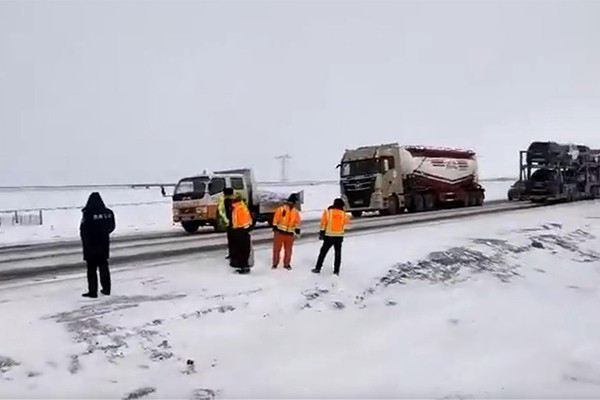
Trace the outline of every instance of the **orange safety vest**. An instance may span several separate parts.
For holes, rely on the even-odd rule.
[[[247,206],[241,201],[233,204],[232,215],[232,229],[246,229],[252,226],[252,218]]]
[[[325,231],[325,236],[336,237],[343,237],[345,232],[346,226],[350,223],[350,219],[348,215],[344,210],[336,209],[328,209],[323,212],[320,227],[321,231]]]
[[[301,223],[301,218],[300,214],[297,209],[288,205],[283,205],[276,210],[273,220],[273,224],[278,231],[289,233],[294,233],[299,227]]]

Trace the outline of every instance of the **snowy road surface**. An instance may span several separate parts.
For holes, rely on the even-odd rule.
[[[333,278],[329,264],[318,277],[310,273],[320,243],[306,240],[296,248],[294,271],[270,270],[270,247],[257,246],[257,265],[250,276],[236,276],[227,268],[220,253],[121,267],[113,271],[114,295],[90,301],[79,297],[85,285],[82,273],[46,281],[0,284],[0,397],[121,398],[173,398],[390,397],[600,397],[600,252],[600,202],[587,202],[501,214],[360,233],[347,238],[341,277]]]
[[[0,190],[0,245],[32,243],[78,239],[78,229],[81,217],[81,210],[92,188],[85,190]],[[171,202],[170,198],[162,198],[159,188],[145,189],[127,189],[120,188],[99,190],[105,201],[115,212],[117,223],[116,236],[153,233],[182,234],[182,227],[172,224]],[[334,198],[339,196],[339,184],[326,183],[300,186],[269,186],[264,189],[284,193],[289,193],[303,190],[305,195],[305,203],[303,207],[303,219],[319,218],[322,209],[329,205]],[[46,209],[43,213],[43,226],[12,226],[2,222],[2,210],[29,209],[42,209]],[[486,201],[504,200],[511,182],[502,181],[482,182],[486,188]],[[3,215],[10,219],[12,214]]]
[[[225,247],[225,235],[221,233],[201,232],[197,235],[189,235],[184,233],[159,235],[139,235],[128,237],[116,237],[111,247],[111,261],[113,265],[137,261],[152,260],[188,254],[205,252]],[[12,279],[48,273],[54,273],[81,268],[83,263],[82,258],[81,245],[79,241],[66,241],[66,242],[0,247],[0,280]],[[461,218],[487,213],[508,212],[512,210],[538,207],[538,205],[526,202],[506,202],[487,203],[482,207],[467,207],[412,214],[397,215],[384,217],[376,215],[352,220],[351,231],[378,229],[397,225],[414,224],[444,219]],[[304,222],[302,226],[303,238],[310,238],[316,236],[320,228],[316,220]],[[270,229],[255,229],[252,235],[254,243],[272,242],[272,233]]]

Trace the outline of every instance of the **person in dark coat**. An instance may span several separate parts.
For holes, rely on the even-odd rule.
[[[230,266],[236,268],[240,274],[248,274],[253,263],[252,258],[252,249],[250,232],[253,222],[251,214],[247,206],[242,200],[240,196],[235,196],[232,202],[231,223],[232,232],[231,230],[231,251]]]
[[[110,295],[111,291],[111,281],[108,263],[110,255],[110,244],[109,235],[115,230],[115,222],[114,213],[106,207],[99,193],[93,192],[89,197],[86,205],[82,211],[83,215],[80,227],[80,233],[83,249],[83,257],[87,264],[87,270],[88,292],[83,294],[84,297],[97,298],[98,284],[97,270],[99,269],[100,277],[100,283],[102,288],[101,293],[105,295]]]

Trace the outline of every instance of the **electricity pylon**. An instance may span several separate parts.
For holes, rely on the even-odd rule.
[[[286,182],[288,181],[287,172],[287,166],[288,162],[292,157],[288,154],[284,154],[279,156],[275,157],[275,159],[280,161],[281,163],[281,182]]]

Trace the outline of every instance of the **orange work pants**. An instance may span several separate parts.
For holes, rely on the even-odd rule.
[[[273,249],[273,266],[275,267],[279,265],[280,259],[280,255],[283,247],[284,253],[284,266],[290,266],[292,256],[292,252],[294,240],[294,234],[287,234],[276,231],[274,234]]]

